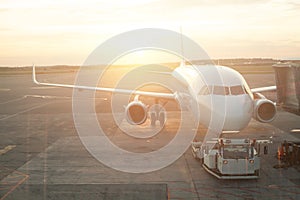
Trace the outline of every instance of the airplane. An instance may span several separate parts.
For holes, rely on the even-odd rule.
[[[169,74],[172,76],[188,89],[184,92],[177,92],[172,93],[160,92],[151,92],[135,90],[101,87],[94,87],[79,85],[72,85],[53,83],[39,82],[36,77],[35,67],[33,64],[32,76],[34,84],[40,85],[69,88],[84,90],[90,90],[115,93],[116,94],[122,94],[135,95],[134,99],[125,106],[125,115],[127,122],[133,125],[140,125],[144,123],[150,115],[152,125],[157,119],[162,127],[164,125],[166,114],[163,112],[152,113],[148,114],[148,106],[139,99],[140,96],[144,96],[168,100],[179,100],[183,97],[189,99],[193,98],[198,105],[201,112],[210,113],[199,116],[195,113],[193,114],[195,118],[199,117],[199,123],[203,124],[208,128],[212,117],[212,113],[224,116],[224,123],[222,128],[222,132],[235,133],[240,131],[248,125],[252,117],[258,121],[264,123],[270,123],[275,117],[277,112],[275,103],[263,96],[260,92],[272,91],[276,90],[276,86],[272,86],[250,89],[247,83],[242,75],[234,69],[224,66],[216,65],[212,64],[208,65],[191,65],[182,63]],[[219,106],[223,105],[223,109],[218,110],[212,107],[212,100]],[[218,73],[223,83],[215,81],[215,73]],[[188,104],[192,101],[183,101]],[[217,113],[226,111],[226,114],[222,113]]]

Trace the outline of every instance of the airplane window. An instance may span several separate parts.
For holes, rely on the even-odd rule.
[[[214,86],[214,89],[213,94],[220,95],[225,95],[224,87],[220,86]]]
[[[200,95],[208,95],[212,93],[209,91],[212,91],[212,86],[203,86],[200,91],[199,94]]]
[[[199,94],[200,95],[207,95],[208,91],[208,90],[207,86],[203,86],[200,91]]]
[[[231,86],[230,88],[232,96],[233,95],[238,95],[245,94],[243,87],[240,85],[236,85],[238,86]]]
[[[225,88],[222,86],[214,86],[214,89],[213,94],[220,95],[225,95]]]
[[[230,91],[229,87],[225,87],[225,93],[226,95],[230,95]]]
[[[230,94],[229,87],[221,86],[214,86],[214,90],[213,94],[220,95],[229,95]]]

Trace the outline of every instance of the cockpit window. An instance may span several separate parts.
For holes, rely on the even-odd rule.
[[[203,86],[200,91],[199,94],[202,95],[208,95],[212,93],[212,86]]]
[[[199,94],[202,95],[208,95],[206,94],[208,90],[207,86],[203,86],[200,91]]]
[[[214,86],[213,94],[220,95],[229,95],[230,94],[229,89],[228,87],[220,86]]]
[[[233,86],[229,87],[225,86],[220,86],[216,85],[214,86],[210,85],[208,86],[203,86],[200,91],[199,94],[200,95],[210,95],[210,94],[227,96],[228,95],[241,95],[246,93],[244,86],[240,85]]]
[[[231,95],[238,95],[245,94],[245,92],[242,86],[240,85],[236,85],[238,86],[232,86],[230,87]]]

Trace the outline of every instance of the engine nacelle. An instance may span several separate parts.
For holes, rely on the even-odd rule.
[[[126,106],[125,111],[125,115],[127,122],[133,125],[139,125],[144,123],[147,119],[147,106],[143,103],[140,101],[132,101]]]
[[[261,99],[256,99],[254,102],[253,118],[261,122],[266,123],[273,121],[276,115],[277,111],[275,104],[271,101],[267,99],[263,98]]]

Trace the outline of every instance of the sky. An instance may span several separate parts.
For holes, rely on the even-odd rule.
[[[58,64],[81,65],[92,51],[104,41],[123,32],[139,28],[163,28],[179,32],[181,26],[183,34],[195,41],[202,46],[211,58],[246,58],[257,57],[283,59],[300,58],[300,2],[296,0],[182,0],[97,0],[74,1],[68,0],[46,0],[42,1],[34,0],[0,0],[0,66],[27,66],[33,63],[40,65],[53,65]],[[136,55],[127,56],[134,61],[153,59],[154,55],[146,57],[148,53],[140,53]]]

